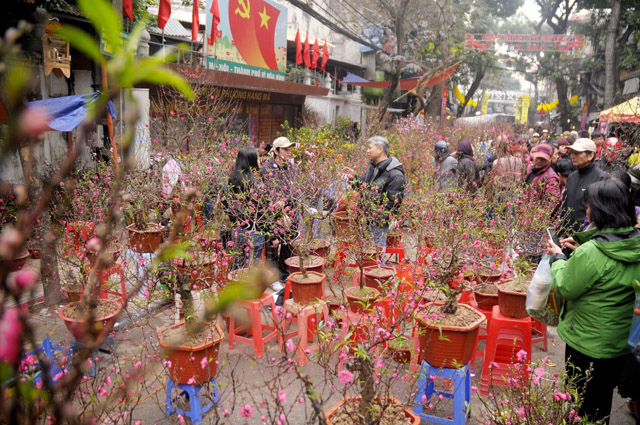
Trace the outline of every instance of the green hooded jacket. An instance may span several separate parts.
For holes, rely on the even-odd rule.
[[[553,284],[557,292],[564,300],[558,327],[558,335],[571,347],[593,358],[614,358],[628,353],[627,339],[629,334],[635,298],[632,286],[633,279],[640,279],[640,230],[629,227],[616,229],[594,230],[578,233],[574,237],[581,245],[576,249],[568,260],[562,259],[552,263]]]

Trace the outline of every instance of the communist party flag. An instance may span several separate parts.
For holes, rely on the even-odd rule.
[[[248,65],[277,71],[278,67],[275,52],[274,41],[276,25],[281,10],[263,0],[229,0],[229,21],[234,43],[240,54]]]
[[[158,21],[158,28],[163,30],[171,14],[171,5],[170,0],[160,0],[159,7],[157,23]]]
[[[300,37],[299,29],[298,28],[295,39],[296,47],[296,63],[297,65],[301,65],[303,61],[302,54],[302,45]]]
[[[199,27],[200,27],[199,18],[199,0],[194,0],[192,12],[192,41],[197,41],[198,39]]]
[[[322,50],[322,57],[320,70],[323,71],[325,71],[325,66],[329,59],[329,53],[328,48],[326,40]]]
[[[310,51],[309,38],[308,33],[307,31],[306,38],[304,45],[304,51],[303,55],[304,63],[307,68],[309,68],[311,64],[310,58],[310,54],[309,49]]]
[[[210,11],[212,15],[212,23],[211,34],[208,38],[207,43],[209,45],[213,45],[217,38],[218,32],[217,28],[220,23],[220,16],[218,4],[218,0],[213,0]]]
[[[318,41],[317,37],[312,47],[313,53],[311,63],[311,69],[315,69],[317,66],[317,62],[320,57],[320,50],[318,42]]]
[[[132,0],[122,0],[123,12],[125,17],[132,21],[134,20],[133,11],[133,5]]]

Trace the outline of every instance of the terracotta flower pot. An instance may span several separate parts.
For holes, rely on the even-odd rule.
[[[217,363],[220,343],[224,338],[224,334],[220,325],[214,322],[206,322],[205,325],[210,326],[214,331],[214,338],[202,344],[195,346],[173,345],[162,338],[168,330],[184,327],[185,321],[163,328],[158,331],[158,337],[159,345],[163,348],[167,362],[165,365],[171,378],[175,384],[192,384],[199,385],[209,381],[216,376],[218,367]]]
[[[208,289],[214,286],[216,279],[219,274],[219,269],[218,271],[219,263],[216,261],[213,260],[198,264],[187,263],[186,267],[183,263],[177,265],[178,272],[182,274],[186,272],[189,276],[191,285],[196,287],[197,290]]]
[[[495,283],[499,282],[503,275],[503,271],[496,269],[492,269],[484,267],[480,267],[476,272],[476,278],[479,284],[491,283]]]
[[[365,252],[363,256],[362,261],[361,267],[364,269],[371,266],[375,266],[379,265],[383,255],[386,249],[383,247],[372,247]]]
[[[498,305],[498,298],[497,285],[493,284],[485,284],[474,289],[474,296],[479,309],[486,310],[491,310],[493,306]],[[491,287],[496,289],[488,290]]]
[[[84,343],[88,342],[92,332],[96,333],[96,339],[101,341],[111,331],[118,315],[122,309],[122,305],[119,301],[108,299],[98,300],[99,305],[104,303],[111,305],[111,313],[101,317],[96,317],[93,321],[88,322],[83,318],[72,318],[68,316],[69,309],[73,306],[81,306],[82,302],[72,302],[63,307],[59,312],[59,316],[64,322],[67,328],[77,341]]]
[[[498,303],[500,311],[504,316],[515,318],[524,318],[529,316],[526,310],[526,293],[516,292],[503,289],[503,285],[498,285]]]
[[[22,269],[30,255],[28,250],[23,250],[13,258],[0,258],[0,268],[5,270],[8,272],[14,272]]]
[[[333,227],[335,232],[336,239],[341,242],[349,243],[355,240],[356,236],[356,232],[352,229],[349,217],[347,211],[337,211],[331,214]]]
[[[408,346],[399,346],[393,343],[396,341],[391,341],[387,346],[387,352],[388,356],[392,358],[395,361],[399,363],[404,363],[406,364],[410,362],[411,356],[412,346],[411,348],[411,343],[409,340]]]
[[[322,299],[323,287],[326,280],[326,275],[318,272],[308,271],[306,280],[301,272],[294,272],[289,275],[289,280],[291,284],[292,297],[294,301],[300,304],[308,304]]]
[[[325,416],[327,420],[327,425],[333,425],[332,418],[338,412],[344,408],[345,404],[350,403],[359,403],[362,397],[358,396],[350,396],[345,399],[343,398],[326,413]],[[413,412],[411,408],[404,407],[403,410],[404,417],[403,418],[402,423],[412,425],[420,425],[421,421],[420,417]],[[402,406],[402,403],[397,399],[391,396],[385,396],[385,404],[389,402],[389,401],[395,405]]]
[[[321,257],[326,259],[329,254],[331,245],[330,242],[324,239],[315,239],[311,242],[311,246],[309,248],[310,254]]]
[[[361,289],[359,286],[346,288],[344,291],[349,307],[354,313],[363,313],[365,308],[369,309],[374,305],[380,293],[377,289],[365,287]],[[364,290],[368,293],[366,294],[359,293]]]
[[[134,228],[134,224],[127,226],[127,228],[129,235],[129,243],[132,250],[141,253],[151,253],[155,252],[162,242],[164,238],[164,232],[167,227],[154,223],[149,223],[147,229],[143,230],[138,230]]]
[[[479,327],[486,317],[476,310],[469,306],[464,304],[459,304],[458,309],[465,309],[470,311],[475,317],[474,321],[465,326],[461,326],[439,325],[435,322],[427,321],[418,314],[417,321],[419,328],[420,351],[422,358],[434,367],[456,368],[469,362],[472,358]],[[430,306],[441,306],[445,302],[436,302],[425,305],[426,310]],[[432,308],[429,313],[437,313],[437,309]]]
[[[364,268],[364,276],[365,286],[376,289],[381,291],[381,287],[390,288],[391,282],[397,271],[392,267],[386,266],[379,266],[375,265]]]
[[[324,258],[314,255],[310,255],[307,260],[304,261],[305,268],[308,272],[313,271],[319,273],[323,273],[326,262]],[[294,256],[285,260],[285,264],[288,266],[290,273],[295,273],[301,271],[299,264],[300,258],[299,256]]]

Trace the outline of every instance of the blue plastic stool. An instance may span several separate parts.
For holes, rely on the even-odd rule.
[[[446,368],[434,368],[425,361],[423,361],[421,367],[413,411],[424,421],[447,425],[464,425],[467,418],[467,409],[470,409],[470,375],[469,371],[470,365],[468,362],[464,367],[458,369]],[[453,419],[447,419],[423,413],[424,405],[422,398],[424,394],[428,401],[433,394],[443,395],[444,397],[453,398],[454,402]],[[452,392],[438,391],[434,390],[434,383],[436,378],[444,378],[452,381]]]
[[[92,352],[89,358],[92,360],[92,365],[89,369],[88,375],[91,377],[95,377],[98,371],[98,362],[94,359],[101,353],[109,355],[114,365],[119,365],[119,361],[114,338],[110,333],[107,337],[96,350]],[[73,357],[74,353],[86,347],[87,345],[74,339],[69,350],[71,357]],[[104,366],[109,364],[101,361],[99,365]]]
[[[32,351],[25,354],[22,360],[25,360],[27,356],[33,356],[37,358],[38,354],[43,353],[49,363],[47,374],[52,384],[59,380],[55,378],[59,373],[65,371],[56,364],[56,352],[64,353],[66,350],[59,346],[54,345],[51,339],[48,338],[43,340],[42,345],[35,350]],[[28,371],[27,375],[31,376],[34,385],[42,380],[42,373],[39,364],[34,366],[32,370]]]
[[[208,383],[201,385],[178,384],[177,387],[180,392],[178,397],[174,398],[171,397],[172,391],[176,386],[170,377],[168,379],[166,397],[166,412],[168,416],[173,412],[189,417],[192,423],[197,424],[201,423],[203,419],[203,415],[212,408],[214,404],[219,402],[219,394],[217,384],[214,376]],[[204,406],[201,405],[200,392],[206,385],[213,385],[213,393],[215,401],[211,401]],[[184,395],[188,398],[190,409],[187,411],[173,407],[172,403],[178,398]]]

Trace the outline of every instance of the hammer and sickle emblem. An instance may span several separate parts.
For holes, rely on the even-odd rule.
[[[240,7],[235,8],[235,14],[239,14],[242,18],[249,19],[250,17],[250,0],[238,0],[239,5]]]

